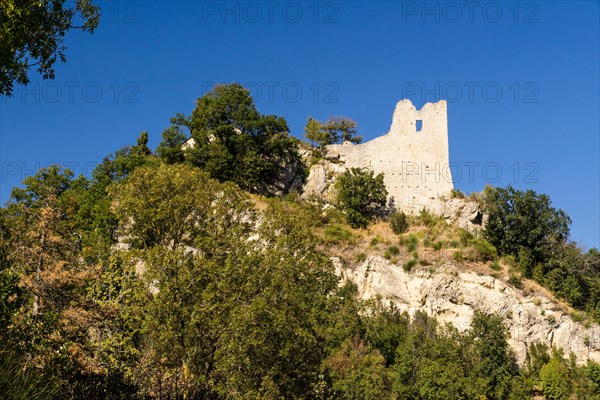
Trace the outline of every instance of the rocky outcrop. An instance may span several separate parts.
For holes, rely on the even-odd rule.
[[[401,310],[413,315],[418,309],[437,318],[440,323],[449,323],[462,331],[469,328],[475,310],[499,314],[505,317],[510,333],[509,343],[521,365],[525,360],[527,349],[533,342],[543,342],[550,346],[561,348],[568,354],[572,351],[577,357],[578,363],[584,363],[589,359],[600,362],[600,325],[594,324],[587,327],[575,321],[553,301],[545,295],[524,295],[523,292],[491,276],[485,276],[472,272],[462,272],[451,263],[447,263],[439,267],[418,267],[408,273],[398,266],[379,256],[369,256],[365,262],[353,267],[344,266],[339,259],[333,259],[338,275],[357,284],[362,299],[380,296],[384,302],[393,303]]]
[[[440,209],[436,211],[438,214],[443,216],[448,222],[451,222],[468,231],[473,234],[477,234],[483,230],[487,221],[487,217],[481,205],[476,201],[464,198],[453,198],[449,199],[442,199],[440,202]]]

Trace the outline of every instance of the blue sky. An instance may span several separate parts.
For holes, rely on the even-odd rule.
[[[549,194],[555,206],[563,209],[572,217],[572,239],[587,247],[600,247],[600,240],[599,13],[598,2],[358,2],[314,2],[108,1],[99,3],[104,11],[100,26],[94,35],[72,32],[66,38],[68,62],[57,66],[55,81],[43,81],[33,74],[30,86],[17,88],[14,97],[0,99],[1,203],[7,201],[11,188],[40,167],[54,162],[68,165],[77,173],[88,174],[97,162],[120,146],[133,143],[140,132],[148,129],[152,148],[159,143],[161,133],[176,112],[191,114],[196,99],[218,82],[239,82],[251,88],[260,112],[285,116],[293,134],[300,137],[308,115],[322,120],[332,115],[345,115],[359,122],[359,131],[367,140],[388,131],[395,103],[406,96],[420,107],[425,101],[448,99],[450,159],[461,171],[460,177],[455,174],[455,187],[466,192],[481,190],[485,184],[531,189]]]

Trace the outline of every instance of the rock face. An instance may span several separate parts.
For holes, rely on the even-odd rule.
[[[510,332],[509,344],[516,354],[518,363],[522,365],[525,359],[528,346],[535,342],[543,342],[550,346],[561,348],[568,354],[572,351],[577,357],[578,363],[584,363],[589,359],[600,362],[600,325],[594,324],[588,327],[576,322],[548,297],[537,295],[525,295],[520,291],[491,276],[484,276],[471,272],[461,272],[449,262],[434,270],[430,267],[415,268],[408,273],[398,266],[379,256],[369,256],[365,262],[353,268],[344,266],[339,259],[333,259],[338,275],[357,284],[362,299],[380,296],[384,302],[393,303],[401,310],[413,315],[418,309],[437,318],[440,323],[450,323],[461,331],[469,328],[475,309],[504,316]]]
[[[478,234],[484,229],[487,221],[487,217],[481,205],[476,201],[463,198],[453,198],[449,199],[440,199],[439,206],[441,208],[432,211],[444,217],[446,221],[455,223],[460,227],[468,231],[473,234]]]

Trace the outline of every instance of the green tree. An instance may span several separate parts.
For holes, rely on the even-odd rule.
[[[176,116],[171,118],[171,126],[161,133],[163,140],[158,146],[156,150],[157,155],[165,162],[169,164],[181,163],[185,161],[185,151],[183,147],[184,144],[188,138],[188,136],[183,130],[184,128],[190,131],[191,119],[186,117],[182,114],[178,113]]]
[[[385,209],[387,193],[383,179],[383,174],[379,174],[375,176],[372,170],[353,168],[346,171],[339,176],[336,183],[338,207],[346,213],[346,217],[349,224],[354,227],[366,227],[372,218],[383,213]]]
[[[331,144],[329,138],[329,133],[324,130],[322,124],[317,120],[309,117],[306,125],[304,131],[304,136],[310,141],[313,151],[317,151],[317,156],[322,156],[323,149],[327,144]]]
[[[12,95],[15,82],[24,85],[29,83],[28,71],[33,67],[37,67],[37,71],[41,74],[44,79],[54,79],[55,74],[54,65],[58,58],[62,62],[66,61],[64,41],[65,34],[72,29],[78,29],[92,33],[99,23],[100,9],[90,0],[79,0],[69,3],[64,0],[3,0],[0,9],[0,94]],[[77,16],[83,20],[82,26],[77,26],[73,23]]]
[[[499,188],[487,187],[485,191],[486,201],[486,209],[489,217],[486,226],[485,237],[491,243],[503,254],[513,255],[519,259],[523,272],[527,277],[531,277],[533,269],[537,263],[543,263],[550,259],[556,246],[565,242],[568,236],[571,221],[564,211],[553,208],[548,196],[543,194],[539,195],[532,190],[520,191],[509,186],[505,188]]]
[[[163,131],[162,136],[163,140],[158,146],[156,150],[157,155],[165,162],[168,164],[183,163],[185,159],[184,149],[182,147],[187,139],[186,135],[182,132],[180,128],[176,126],[172,126]]]
[[[471,375],[478,381],[479,390],[490,399],[503,399],[508,398],[512,390],[513,382],[519,374],[516,362],[507,343],[508,331],[502,318],[498,315],[483,313],[477,310],[473,317],[469,338],[477,350],[477,360]]]
[[[323,356],[318,326],[328,317],[324,311],[337,281],[328,259],[316,251],[309,229],[281,204],[273,203],[264,213],[257,228],[255,213],[246,196],[232,184],[222,184],[208,177],[206,173],[185,164],[136,169],[122,184],[111,189],[123,230],[132,246],[130,253],[132,262],[144,261],[141,290],[151,293],[137,313],[144,316],[144,329],[148,334],[140,369],[147,380],[139,384],[157,393],[161,384],[169,382],[172,391],[176,386],[187,396],[215,398],[254,398],[305,397],[316,378]]]
[[[385,365],[385,360],[378,350],[369,348],[357,338],[351,340],[347,340],[337,352],[330,356],[326,363],[332,382],[333,398],[348,400],[369,400],[392,399],[390,377]]]
[[[565,400],[569,398],[572,392],[568,366],[565,363],[561,353],[554,351],[551,359],[540,371],[540,378],[544,395],[548,400]]]
[[[327,133],[327,144],[342,143],[347,141],[353,143],[358,143],[362,142],[362,137],[357,135],[357,123],[348,117],[336,116],[327,119],[322,125],[322,130]]]
[[[187,152],[189,160],[209,173],[211,177],[223,181],[230,181],[247,191],[264,194],[287,193],[293,185],[304,179],[305,169],[298,151],[298,140],[289,135],[289,128],[284,118],[273,115],[262,115],[256,109],[249,91],[239,84],[219,84],[199,99],[190,119],[191,135],[195,142],[194,146]]]

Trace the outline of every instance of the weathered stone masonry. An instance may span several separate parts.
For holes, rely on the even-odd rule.
[[[453,187],[452,178],[449,166],[448,132],[447,123],[447,104],[445,100],[434,103],[426,103],[419,111],[407,98],[397,103],[389,133],[364,143],[355,145],[347,142],[340,145],[331,145],[327,147],[327,162],[335,164],[333,168],[322,163],[312,166],[304,194],[323,194],[329,186],[326,182],[331,180],[332,176],[349,168],[370,168],[376,173],[384,173],[384,179],[389,195],[389,199],[397,209],[416,214],[424,207],[436,212],[440,207],[440,197],[449,195]]]

